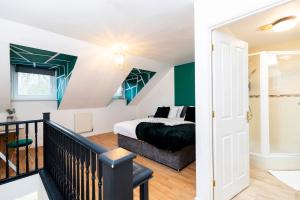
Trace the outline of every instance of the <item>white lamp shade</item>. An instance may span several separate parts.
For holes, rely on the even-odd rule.
[[[275,32],[280,32],[289,30],[295,27],[296,25],[296,18],[292,18],[294,19],[291,19],[279,22],[280,23],[275,24],[272,26],[272,30]]]
[[[119,65],[123,65],[124,63],[124,61],[125,59],[123,54],[115,54],[114,56],[114,60],[115,64]]]

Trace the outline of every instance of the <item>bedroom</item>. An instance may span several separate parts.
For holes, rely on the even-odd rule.
[[[1,178],[5,179],[0,188],[0,195],[13,195],[36,194],[36,188],[47,188],[47,184],[40,179],[50,174],[66,199],[95,199],[101,196],[103,189],[104,200],[121,199],[148,199],[183,199],[228,199],[216,195],[221,184],[214,171],[213,134],[219,126],[213,126],[213,117],[219,117],[218,112],[212,108],[213,100],[219,100],[212,91],[212,31],[216,28],[269,9],[288,2],[288,0],[268,0],[252,1],[248,0],[204,1],[193,0],[165,1],[123,1],[119,0],[103,1],[45,1],[39,2],[31,0],[25,2],[11,1],[0,1],[0,81],[0,138]],[[181,148],[180,137],[175,138],[176,145],[164,149],[170,143],[164,143],[167,137],[150,145],[150,140],[157,137],[143,138],[149,142],[137,142],[113,133],[123,132],[117,124],[130,121],[129,129],[135,129],[142,121],[165,122],[155,131],[140,131],[149,134],[172,132],[175,136],[174,125],[189,127],[194,124],[184,120],[181,116],[183,106],[188,106],[197,113],[195,147],[188,142],[188,146]],[[272,186],[277,185],[279,181],[260,180],[262,184],[258,187],[249,187],[247,191],[254,191],[249,199],[266,199],[277,191]],[[10,181],[26,171],[23,185],[13,186],[17,181]],[[154,119],[152,115],[162,116],[156,109],[167,109],[171,108],[163,118]],[[40,177],[28,185],[28,178],[34,178],[30,174],[39,172]],[[118,147],[118,141],[124,147],[139,154],[135,160],[135,154]],[[52,195],[42,189],[38,195]],[[178,155],[173,152],[179,145],[180,149]],[[135,119],[144,119],[133,124]],[[246,155],[240,162],[246,162]],[[11,185],[18,190],[7,188]],[[194,151],[197,158],[194,163]],[[238,126],[232,123],[231,128]],[[26,90],[34,86],[34,90]],[[129,135],[135,133],[129,130]],[[132,80],[136,85],[132,86]],[[181,150],[188,148],[186,152]]]
[[[195,102],[195,93],[193,13],[193,1],[180,1],[175,4],[170,1],[164,3],[162,7],[153,13],[143,7],[145,3],[136,2],[126,5],[120,2],[108,3],[103,3],[102,15],[97,16],[98,10],[96,5],[89,5],[86,9],[90,14],[81,11],[79,4],[67,12],[70,18],[62,19],[66,14],[63,7],[57,9],[54,3],[48,2],[48,6],[37,3],[29,9],[23,10],[26,5],[5,2],[1,3],[0,27],[5,27],[1,33],[1,66],[6,66],[0,68],[1,80],[0,90],[1,94],[1,122],[7,121],[11,122],[41,119],[43,112],[51,112],[51,120],[99,144],[109,148],[117,147],[117,135],[113,133],[114,124],[134,119],[154,119],[148,116],[155,115],[157,108],[171,106],[170,110],[171,126],[184,123],[185,114],[180,115],[184,106],[190,106],[193,113]],[[193,199],[195,194],[195,145],[185,155],[191,156],[188,160],[172,168],[138,155],[137,161],[153,170],[155,175],[150,182],[151,199],[162,199],[167,192],[169,199]],[[7,162],[13,175],[17,169],[18,160],[20,173],[25,172],[28,159],[30,171],[35,167],[35,145],[37,144],[39,154],[42,151],[43,139],[40,133],[36,138],[34,128],[29,124],[28,133],[28,141],[24,140],[27,136],[26,129],[26,124],[20,124],[18,136],[14,127],[9,127],[9,131],[16,135],[8,139],[8,143],[14,142],[16,136],[29,143],[27,156],[27,145],[20,147],[19,157],[17,153],[19,148],[10,148],[7,157],[5,148],[1,148],[1,178],[5,177],[6,166]],[[142,23],[130,24],[138,16],[144,16],[143,21],[150,23],[158,17],[162,18],[161,22],[147,28],[142,32],[136,33],[145,25]],[[121,9],[126,13],[127,18],[122,21],[119,20],[120,16],[113,15]],[[134,75],[137,81],[135,86],[126,87]],[[3,145],[5,147],[5,125],[1,129]],[[132,13],[131,5],[141,8],[138,13]],[[75,20],[83,27],[79,31],[77,26],[72,25]],[[103,24],[100,28],[96,26],[91,31],[91,26],[98,23]],[[79,19],[78,12],[88,17],[85,19]],[[155,7],[158,2],[146,3],[146,5]],[[37,12],[37,18],[33,18],[29,13]],[[175,192],[183,187],[188,189],[184,192]],[[195,133],[189,143],[195,144]],[[20,9],[14,14],[7,11],[15,9]],[[101,19],[103,15],[108,15],[110,20]],[[42,126],[38,125],[38,132],[42,132]],[[177,18],[177,26],[172,25]],[[116,24],[110,23],[114,21],[121,21]],[[39,165],[42,160],[39,155]],[[169,11],[164,11],[167,6]],[[49,15],[54,11],[55,15]],[[135,190],[135,196],[139,196]]]

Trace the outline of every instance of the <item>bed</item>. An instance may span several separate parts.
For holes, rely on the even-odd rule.
[[[184,118],[155,118],[152,117],[148,118],[136,119],[134,120],[121,122],[114,125],[114,133],[118,135],[118,145],[121,147],[160,163],[179,171],[194,161],[195,161],[195,123],[188,121],[184,121]],[[151,134],[154,134],[154,136],[157,141],[153,143],[152,140],[147,140],[147,138],[151,138]],[[167,138],[169,132],[177,132]],[[148,133],[142,139],[143,133]],[[162,134],[165,137],[159,138]],[[184,141],[186,140],[185,144],[181,145]]]

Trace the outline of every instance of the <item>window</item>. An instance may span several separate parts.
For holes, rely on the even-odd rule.
[[[15,100],[56,100],[56,81],[55,76],[31,73],[15,72],[15,70],[12,70],[12,99]]]
[[[113,97],[113,99],[124,99],[125,98],[124,95],[124,90],[123,85],[119,87]]]

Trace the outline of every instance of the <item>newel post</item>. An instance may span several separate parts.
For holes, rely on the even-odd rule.
[[[100,163],[102,163],[103,181],[103,192],[104,200],[133,200],[133,160],[136,156],[136,154],[130,152],[122,148],[118,148],[113,150],[106,153],[101,154],[99,158]]]
[[[50,112],[46,112],[48,113],[43,113],[43,120],[46,121],[50,121]]]
[[[48,132],[47,128],[46,121],[50,121],[50,114],[48,111],[47,113],[43,113],[43,121],[44,119],[43,126],[43,158],[44,156],[43,163],[43,167],[45,168],[48,166],[46,165],[47,159],[47,148],[46,139],[46,135]]]

